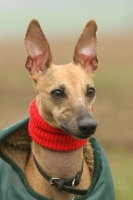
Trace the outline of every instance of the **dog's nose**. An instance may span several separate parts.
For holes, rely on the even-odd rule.
[[[88,135],[89,136],[95,133],[97,127],[97,123],[92,119],[83,119],[81,120],[80,120],[78,125],[80,132],[84,135]]]

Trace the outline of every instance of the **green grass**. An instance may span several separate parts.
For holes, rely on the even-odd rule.
[[[116,146],[118,147],[114,146],[108,147],[106,145],[104,149],[109,160],[110,165],[114,183],[115,192],[116,196],[116,200],[132,200],[133,198],[133,161],[132,156],[131,149],[127,149],[122,147]]]
[[[132,81],[132,72],[133,70],[131,66],[128,66],[128,68],[121,68],[121,66],[112,66],[114,67],[109,66],[106,68],[102,66],[103,68],[100,69],[100,67],[96,73],[95,78],[94,76],[95,85],[99,92],[101,92],[101,90],[105,90],[109,91],[112,87],[118,87],[118,86],[123,88],[128,87],[126,88],[127,90],[129,86],[130,88],[131,87]]]

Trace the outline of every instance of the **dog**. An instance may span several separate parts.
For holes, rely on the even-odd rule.
[[[97,26],[95,20],[90,20],[85,27],[77,43],[75,48],[72,62],[68,64],[60,65],[53,64],[51,50],[48,42],[37,20],[33,19],[29,24],[25,38],[25,47],[28,54],[26,66],[32,80],[37,96],[30,105],[30,119],[25,122],[24,120],[23,124],[28,123],[27,127],[20,131],[20,122],[19,124],[19,128],[13,130],[14,134],[10,134],[6,140],[4,136],[1,136],[1,143],[0,147],[1,153],[1,157],[5,160],[5,155],[10,154],[10,160],[15,160],[15,168],[18,172],[18,164],[23,174],[22,182],[33,198],[40,199],[65,200],[80,199],[96,199],[100,200],[107,199],[107,188],[110,188],[110,196],[108,199],[113,200],[114,196],[112,181],[109,170],[107,170],[109,175],[104,178],[108,181],[107,186],[105,184],[103,192],[96,197],[96,193],[94,187],[97,181],[101,176],[102,173],[97,171],[96,163],[100,167],[101,160],[99,150],[100,149],[99,144],[95,144],[95,139],[91,136],[95,133],[97,126],[97,122],[93,119],[92,114],[93,109],[92,105],[96,97],[95,89],[93,79],[94,74],[98,67],[97,50],[97,38],[96,34],[97,30]],[[23,163],[24,157],[25,156],[25,164],[19,164],[19,162]],[[6,153],[11,147],[10,153]],[[99,161],[95,161],[98,156]],[[102,184],[96,188],[101,188]],[[22,199],[26,199],[30,197],[21,198]],[[31,135],[29,137],[27,132]]]
[[[92,78],[94,73],[98,66],[98,63],[96,49],[96,33],[97,27],[95,21],[90,21],[86,26],[76,46],[72,63],[60,66],[52,64],[52,56],[48,42],[42,31],[40,26],[36,20],[33,20],[29,25],[25,39],[25,46],[29,56],[26,63],[26,67],[30,74],[34,84],[35,89],[38,93],[37,102],[37,107],[42,117],[52,126],[63,129],[77,139],[86,139],[94,133],[96,129],[96,123],[91,115],[91,110],[92,104],[95,98],[95,90]],[[32,146],[34,154],[39,161],[42,168],[53,177],[60,177],[69,178],[74,176],[80,170],[83,157],[83,149],[81,148],[72,153],[60,153],[53,151],[49,151],[39,146],[34,141]],[[26,168],[26,176],[31,186],[43,195],[48,197],[51,199],[71,199],[71,194],[65,194],[55,189],[57,188],[51,188],[48,182],[39,174],[37,169],[33,166],[33,156],[31,155]],[[80,188],[85,189],[89,187],[91,180],[91,176],[86,161],[84,164],[82,178],[78,186]],[[32,174],[35,174],[34,181]],[[44,155],[43,160],[40,155]],[[50,166],[55,168],[51,170]],[[43,162],[47,159],[47,163]],[[35,183],[38,179],[38,184]]]

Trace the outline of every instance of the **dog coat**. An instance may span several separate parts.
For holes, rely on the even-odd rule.
[[[30,186],[27,181],[24,173],[27,159],[30,153],[31,147],[31,138],[28,132],[28,127],[29,117],[28,117],[20,121],[10,127],[6,128],[0,132],[0,200],[49,200],[48,198],[41,195],[34,191]],[[115,200],[114,189],[111,175],[110,170],[107,159],[104,152],[102,148],[98,142],[93,136],[89,140],[94,150],[94,169],[92,182],[88,189],[87,195],[75,198],[75,200]]]

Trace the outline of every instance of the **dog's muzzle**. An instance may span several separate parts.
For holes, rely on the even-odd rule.
[[[60,129],[62,129],[71,135],[75,138],[79,139],[83,140],[81,139],[86,139],[88,138],[95,133],[97,126],[97,125],[96,121],[92,118],[88,117],[90,118],[85,118],[78,120],[77,127],[77,129],[70,129],[70,127],[69,127],[64,123],[62,123],[60,127],[62,128]]]
[[[97,123],[91,118],[92,119],[85,118],[83,119],[81,119],[78,123],[78,127],[82,135],[85,136],[89,137],[95,133],[97,127]]]

